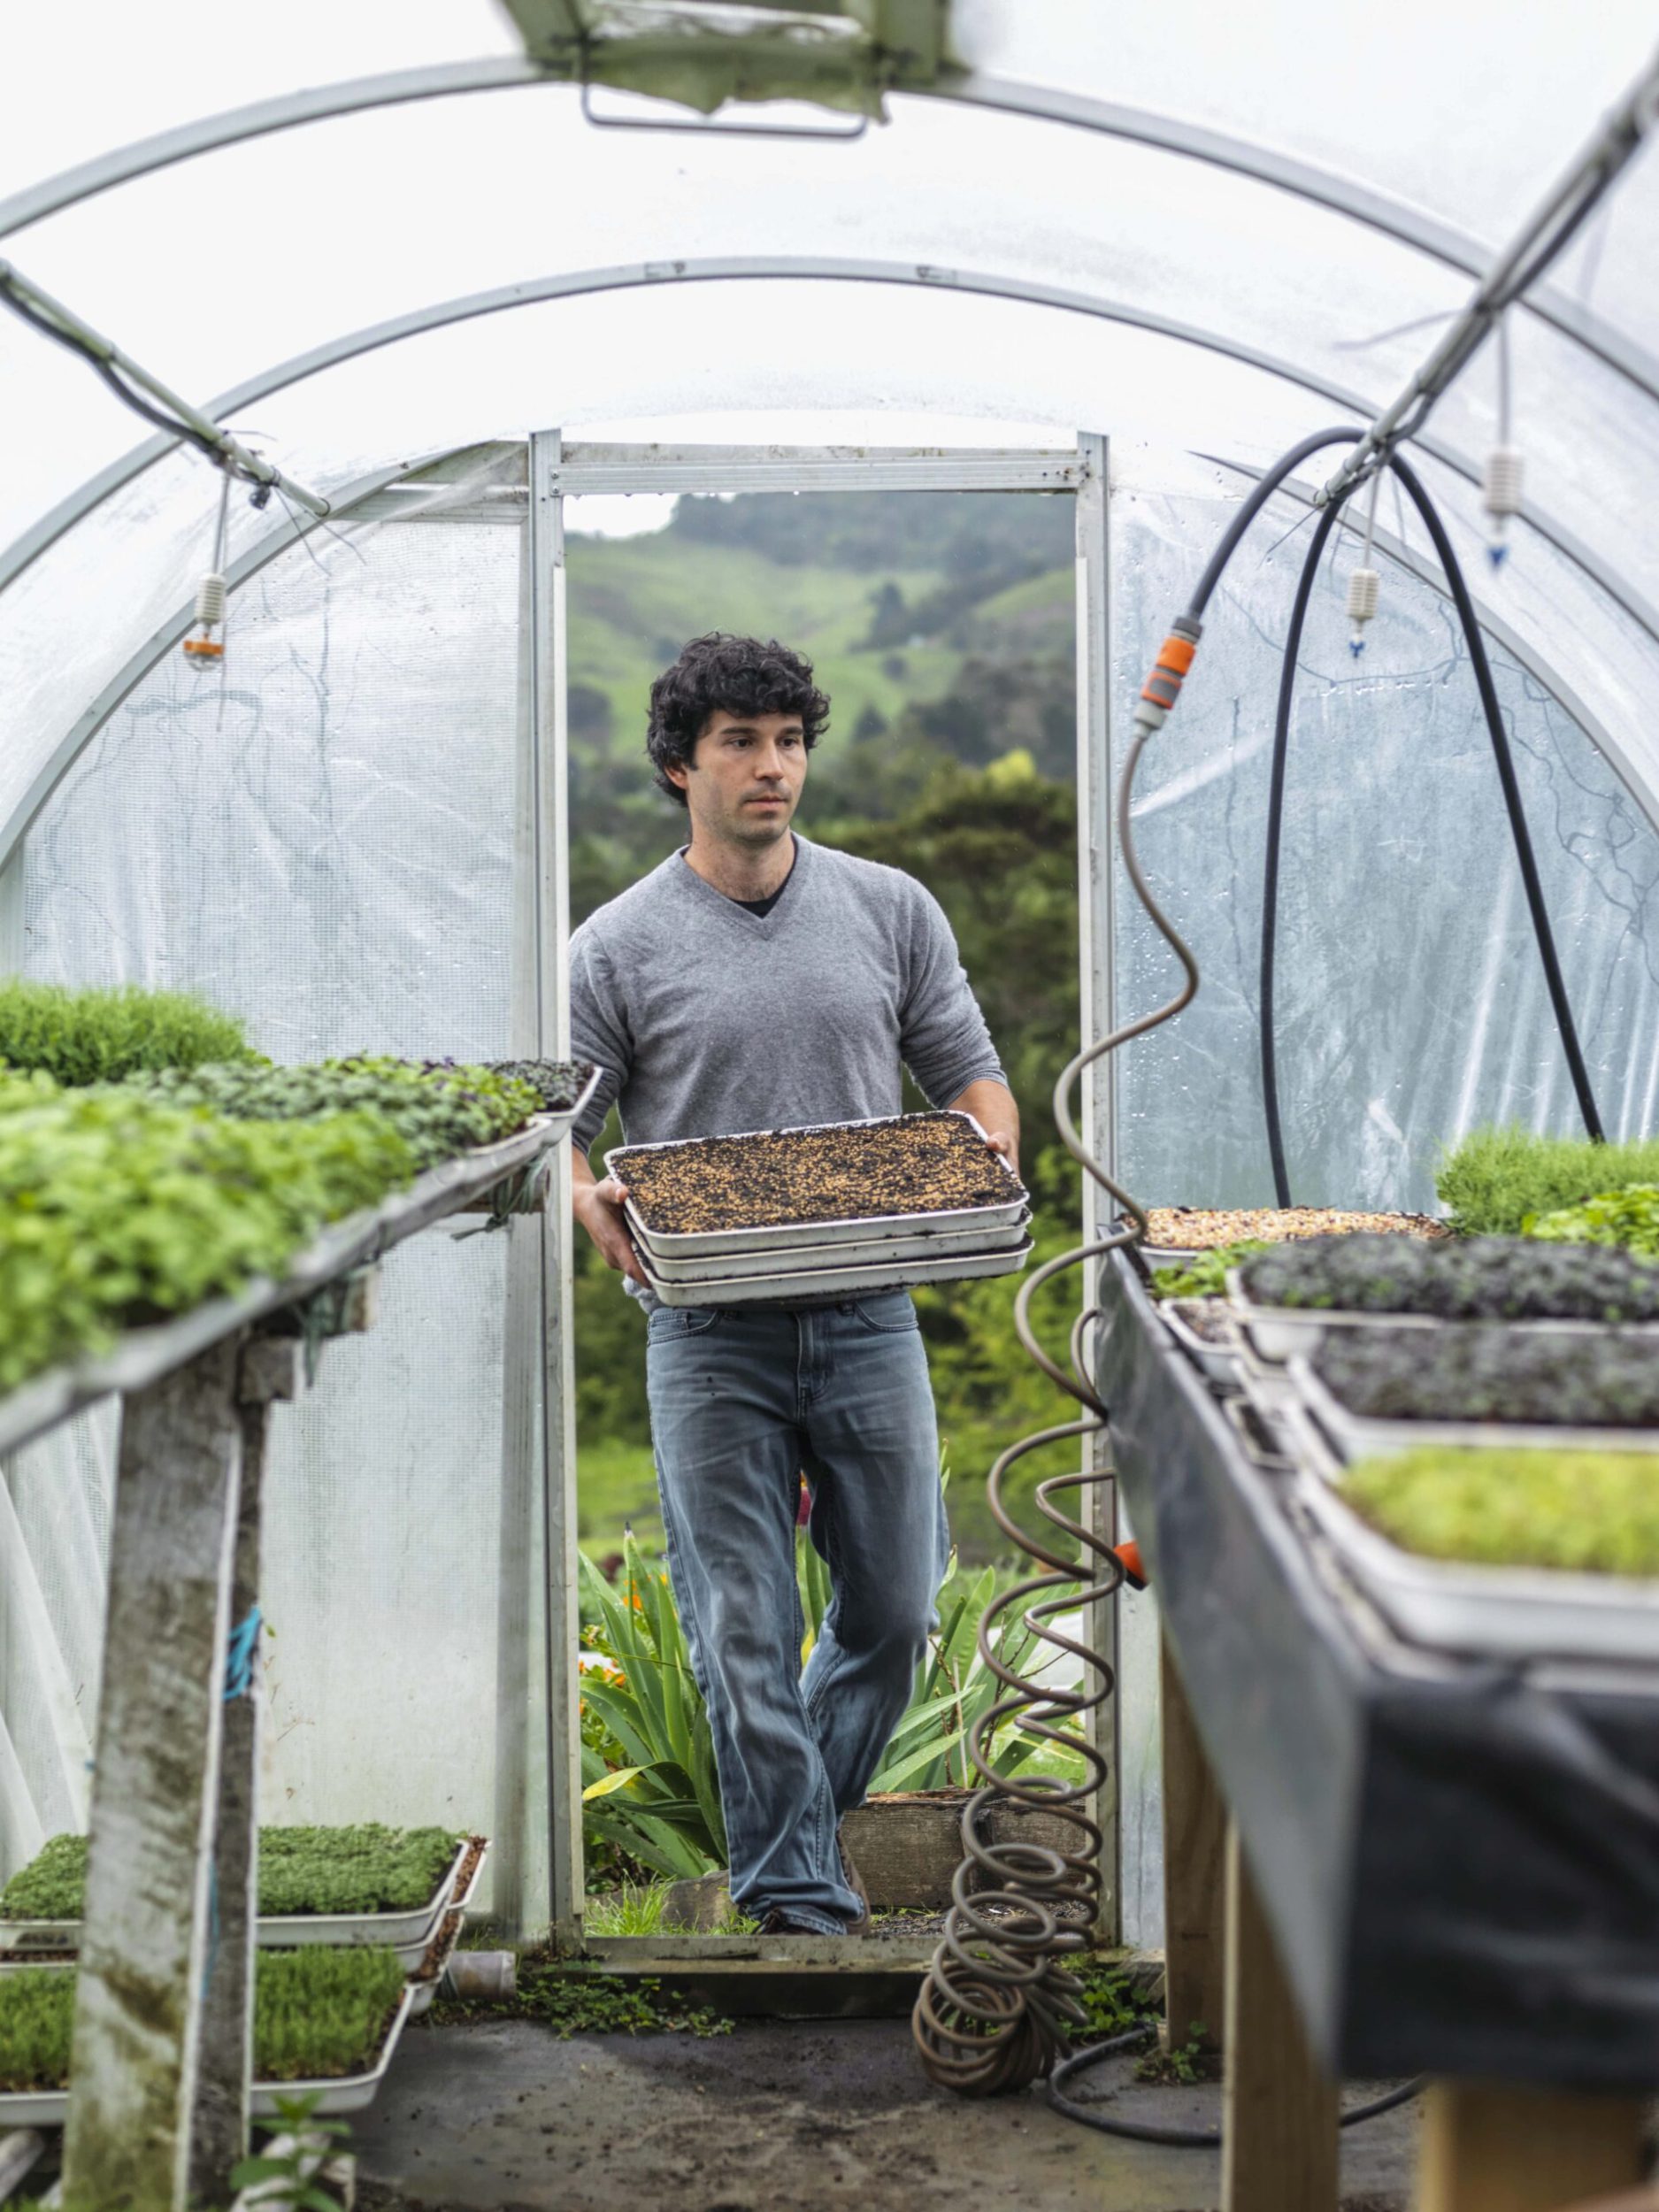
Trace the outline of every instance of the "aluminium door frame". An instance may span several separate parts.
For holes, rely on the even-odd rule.
[[[536,981],[514,995],[522,1036],[552,1055],[568,1052],[568,646],[563,501],[582,494],[837,490],[995,490],[1072,493],[1076,517],[1079,947],[1082,1026],[1092,1038],[1110,1024],[1112,1002],[1111,747],[1108,441],[1085,433],[1070,449],[618,444],[569,442],[552,429],[530,437],[526,614],[532,630],[526,693],[535,898],[520,902],[519,929],[536,932],[536,947],[518,944],[518,969]],[[522,1225],[539,1247],[534,1284],[521,1268],[509,1294],[508,1343],[522,1374],[534,1365],[543,1417],[535,1419],[545,1564],[547,1854],[527,1851],[506,1916],[517,1926],[534,1925],[541,1891],[558,1947],[640,1970],[728,1960],[733,1967],[914,1970],[925,1959],[849,1960],[845,1947],[809,1939],[585,1938],[580,1816],[575,1439],[571,1331],[572,1263],[569,1148],[560,1148],[560,1184],[546,1213]],[[1118,1760],[1118,1696],[1088,1720],[1109,1764],[1095,1810],[1104,1835],[1100,1937],[1120,1939]],[[1114,1088],[1110,1071],[1086,1089],[1083,1123],[1101,1156],[1116,1171]],[[1113,1600],[1090,1609],[1089,1640],[1116,1669],[1118,1609]],[[1089,1494],[1089,1525],[1111,1533],[1115,1515],[1110,1486]],[[1094,1186],[1084,1179],[1085,1237],[1097,1233]],[[531,1333],[540,1333],[541,1360],[525,1362]],[[1103,1438],[1089,1464],[1106,1465]],[[510,1538],[503,1517],[503,1571]]]

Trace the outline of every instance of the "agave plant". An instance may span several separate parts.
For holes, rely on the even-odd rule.
[[[666,1575],[645,1565],[630,1534],[614,1588],[584,1555],[581,1565],[588,1648],[603,1663],[583,1669],[583,1770],[585,1826],[590,1836],[615,1846],[640,1864],[671,1878],[693,1878],[726,1863],[726,1843],[710,1729]],[[1002,1685],[978,1649],[978,1625],[997,1587],[995,1569],[968,1576],[954,1557],[938,1600],[939,1621],[910,1704],[896,1728],[871,1786],[873,1791],[922,1790],[973,1784],[977,1779],[967,1747],[970,1731],[1002,1694]],[[829,1570],[803,1530],[797,1540],[797,1575],[804,1627],[803,1662],[819,1636],[833,1595]],[[1002,1772],[1032,1765],[1082,1775],[1082,1758],[1025,1739],[1011,1717],[995,1732],[989,1749]],[[1004,1615],[992,1643],[1010,1671],[1022,1673],[1044,1647],[1019,1614]]]

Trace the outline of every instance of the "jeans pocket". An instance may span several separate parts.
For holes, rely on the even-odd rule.
[[[901,1290],[854,1302],[851,1311],[866,1330],[881,1334],[895,1334],[918,1330],[919,1319],[915,1305],[908,1292]]]
[[[712,1326],[718,1317],[718,1310],[659,1306],[648,1317],[648,1343],[657,1343],[701,1333]]]

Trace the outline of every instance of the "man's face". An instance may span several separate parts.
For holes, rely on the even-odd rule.
[[[747,715],[719,710],[710,715],[697,741],[691,766],[669,769],[670,777],[686,794],[695,829],[707,837],[730,843],[760,847],[776,842],[787,833],[807,772],[808,757],[801,717],[780,713]]]

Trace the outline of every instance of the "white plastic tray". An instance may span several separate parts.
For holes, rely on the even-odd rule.
[[[1423,1447],[1503,1448],[1659,1453],[1659,1429],[1626,1426],[1578,1427],[1557,1425],[1368,1417],[1356,1413],[1340,1402],[1307,1359],[1298,1355],[1288,1362],[1288,1379],[1342,1460],[1350,1462],[1374,1455],[1393,1455]]]
[[[1659,1662],[1659,1583],[1540,1569],[1438,1561],[1408,1553],[1363,1522],[1319,1474],[1303,1471],[1296,1477],[1296,1494],[1368,1596],[1406,1639],[1436,1648],[1503,1658],[1573,1657],[1635,1663]]]
[[[641,1254],[641,1263],[653,1292],[664,1305],[679,1308],[724,1308],[754,1302],[805,1302],[860,1297],[931,1283],[994,1277],[1020,1271],[1033,1245],[1028,1233],[1011,1249],[977,1254],[963,1253],[934,1260],[891,1261],[855,1266],[829,1265],[764,1276],[718,1278],[689,1284],[666,1282],[654,1275],[649,1259]]]
[[[412,1991],[406,1985],[373,2070],[357,2075],[251,2085],[251,2111],[257,2118],[276,2117],[278,2101],[314,2095],[318,2101],[313,2109],[319,2117],[361,2110],[373,2101],[386,2074],[411,2009]],[[0,2127],[61,2126],[66,2118],[71,2092],[67,2087],[50,2091],[0,2093]]]
[[[403,1954],[412,1947],[416,1964],[424,1953],[439,1915],[446,1909],[467,1844],[463,1843],[449,1863],[431,1901],[411,1911],[339,1915],[305,1915],[260,1916],[255,1939],[261,1947],[298,1947],[311,1944],[382,1945]],[[0,1922],[0,1950],[79,1951],[83,1922],[79,1920]]]
[[[975,1208],[881,1216],[808,1224],[796,1223],[748,1229],[672,1233],[649,1230],[631,1210],[630,1228],[649,1260],[680,1260],[788,1248],[810,1250],[827,1246],[869,1241],[882,1235],[915,1236],[933,1232],[1011,1228],[1022,1219],[1030,1196],[1002,1155],[989,1154],[1010,1181],[1010,1195],[1006,1201]],[[848,1122],[803,1125],[798,1129],[733,1133],[743,1136],[812,1133],[819,1130],[879,1125],[902,1118],[884,1115]],[[697,1140],[617,1148],[603,1156],[608,1174],[618,1175],[618,1162],[627,1153],[683,1149]],[[987,1133],[972,1114],[958,1113],[984,1141]]]

